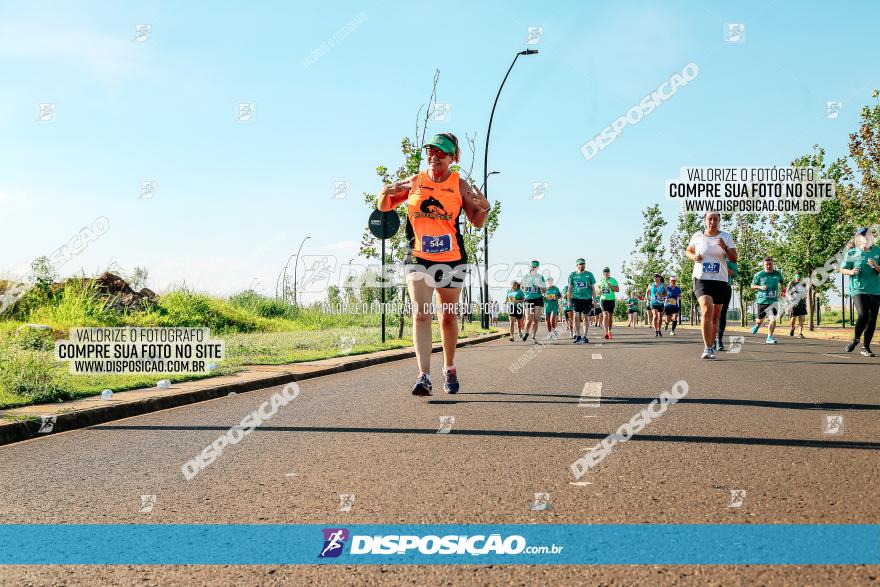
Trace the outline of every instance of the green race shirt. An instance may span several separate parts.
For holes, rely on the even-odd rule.
[[[567,296],[569,290],[569,286],[565,285],[562,292],[563,310],[568,312],[571,308]]]
[[[631,297],[626,300],[627,307],[629,312],[634,312],[638,310],[639,300],[633,297]]]
[[[546,288],[546,284],[543,275],[539,274],[535,274],[527,273],[522,280],[522,289],[525,294],[525,299],[529,300],[542,298],[542,293],[541,288]]]
[[[555,286],[548,287],[544,295],[545,302],[544,304],[545,312],[554,312],[558,314],[558,307],[559,309],[558,301],[561,296],[560,290]]]
[[[859,274],[849,276],[849,290],[852,295],[867,294],[880,295],[880,274],[868,264],[868,260],[872,259],[876,265],[880,268],[880,247],[873,245],[866,252],[860,248],[851,248],[846,251],[842,268],[849,269],[860,268]]]
[[[523,301],[526,297],[521,289],[519,290],[509,290],[507,293],[507,301],[510,303],[515,303]]]
[[[600,299],[605,300],[616,300],[616,295],[613,287],[619,286],[617,280],[613,278],[606,279],[603,277],[598,283],[600,290]]]
[[[596,283],[595,278],[591,272],[587,271],[580,273],[575,271],[571,273],[568,279],[568,283],[571,289],[572,299],[580,299],[589,300],[593,298],[593,287]]]
[[[769,273],[762,270],[753,276],[752,285],[763,285],[767,286],[767,290],[757,290],[756,300],[758,304],[771,304],[779,301],[780,297],[780,285],[784,279],[782,275],[777,269]]]

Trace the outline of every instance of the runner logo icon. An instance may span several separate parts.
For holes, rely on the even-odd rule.
[[[349,536],[348,530],[341,528],[326,528],[322,530],[324,537],[323,548],[318,558],[335,558],[342,554],[345,543]]]

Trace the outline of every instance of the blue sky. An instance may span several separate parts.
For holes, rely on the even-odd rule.
[[[122,267],[147,266],[156,291],[180,283],[224,295],[255,286],[272,294],[280,267],[308,234],[303,254],[336,256],[341,264],[355,258],[368,211],[360,194],[377,189],[376,165],[399,165],[399,140],[413,133],[417,110],[427,100],[435,68],[441,69],[437,100],[451,105],[448,121],[433,123],[429,130],[478,135],[476,173],[481,175],[485,127],[497,87],[515,53],[531,46],[541,53],[520,58],[505,87],[494,120],[490,153],[490,198],[504,201],[502,224],[490,251],[490,261],[512,263],[537,259],[569,269],[580,255],[595,273],[608,264],[617,274],[641,228],[641,209],[659,201],[672,225],[677,207],[663,198],[664,184],[684,166],[785,165],[818,142],[834,157],[845,154],[847,139],[878,81],[876,35],[880,5],[871,1],[829,4],[823,2],[638,2],[482,3],[457,6],[432,2],[274,3],[189,6],[168,2],[113,4],[4,2],[0,7],[0,274],[22,275],[34,257],[52,252],[100,216],[109,219],[110,229],[62,267],[60,273],[93,272],[117,261]],[[699,65],[700,75],[588,162],[579,147],[691,61]],[[354,18],[360,21],[308,66],[302,62]],[[725,23],[744,23],[744,42],[724,42]],[[255,121],[235,122],[237,103],[255,103]],[[55,103],[54,121],[37,122],[37,103]],[[825,118],[825,103],[831,99],[844,103],[838,119]],[[153,199],[138,199],[142,180],[158,182]],[[530,200],[533,181],[550,183],[544,200]],[[335,181],[351,182],[348,197],[332,199]],[[151,25],[145,42],[133,42],[136,23]],[[544,28],[538,44],[525,45],[529,26]]]

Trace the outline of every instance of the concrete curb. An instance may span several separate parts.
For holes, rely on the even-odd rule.
[[[130,392],[121,392],[114,397],[118,403],[97,405],[62,413],[57,413],[68,406],[81,400],[59,404],[45,404],[3,411],[28,420],[0,422],[0,445],[11,444],[46,434],[73,430],[116,420],[218,398],[233,392],[242,393],[316,377],[351,371],[365,367],[415,357],[414,349],[398,349],[350,357],[340,357],[320,361],[274,366],[275,372],[261,375],[260,365],[243,374],[249,376],[248,380],[181,390],[179,386],[190,386],[205,385],[211,379],[176,384],[169,390],[130,390],[141,395],[146,391],[156,395],[125,400],[125,394]],[[458,340],[457,348],[493,341],[508,336],[503,332]],[[442,352],[442,345],[434,344],[432,352]],[[83,398],[93,403],[102,400],[91,398]],[[50,429],[40,432],[44,427]]]

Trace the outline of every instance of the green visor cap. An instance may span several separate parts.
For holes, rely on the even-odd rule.
[[[584,258],[579,258],[578,260],[577,258],[576,264],[585,264],[585,262]]]
[[[539,267],[540,264],[539,261],[535,260],[534,259],[531,263],[531,267]]]
[[[433,146],[450,155],[454,155],[456,151],[455,145],[448,137],[441,135],[435,135],[429,143],[425,144],[423,148]]]

